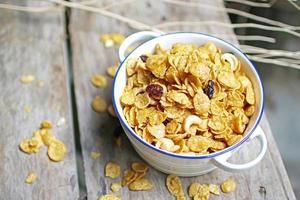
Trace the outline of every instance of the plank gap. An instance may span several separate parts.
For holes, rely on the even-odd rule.
[[[70,39],[69,24],[70,20],[71,8],[65,8],[64,16],[65,20],[65,31],[66,37],[65,37],[67,61],[67,66],[68,74],[67,81],[67,86],[69,90],[69,96],[71,107],[71,113],[72,117],[74,134],[74,138],[76,153],[76,158],[77,172],[79,188],[79,199],[85,199],[87,196],[87,191],[84,173],[84,168],[82,150],[80,142],[80,132],[78,120],[78,113],[76,103],[73,74],[72,49],[72,45]]]

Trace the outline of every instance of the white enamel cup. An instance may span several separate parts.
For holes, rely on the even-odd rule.
[[[267,142],[265,134],[259,125],[262,116],[264,104],[264,95],[262,82],[254,66],[244,54],[238,49],[232,45],[220,39],[205,34],[185,32],[173,33],[161,35],[155,32],[143,31],[131,35],[125,39],[119,49],[119,56],[121,63],[114,80],[113,89],[113,102],[116,113],[125,132],[137,153],[147,162],[152,166],[160,171],[170,174],[176,174],[180,176],[193,176],[205,174],[217,168],[217,167],[230,172],[239,172],[253,167],[261,161],[267,149]],[[139,57],[139,56],[153,51],[156,44],[158,43],[165,49],[169,49],[175,43],[191,43],[201,45],[208,42],[212,42],[224,52],[231,52],[242,62],[242,69],[252,81],[256,97],[255,114],[251,117],[243,138],[241,141],[221,151],[205,155],[183,155],[169,152],[159,149],[143,140],[139,135],[137,135],[127,122],[123,113],[121,105],[119,100],[126,84],[126,59]],[[249,162],[241,164],[234,164],[227,161],[229,157],[234,156],[234,152],[251,140],[256,137],[260,143],[259,148],[259,152],[256,158]],[[126,57],[125,56],[126,49],[135,43],[142,41],[148,40],[139,46]]]

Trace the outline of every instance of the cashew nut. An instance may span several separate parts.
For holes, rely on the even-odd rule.
[[[187,132],[188,132],[192,125],[196,125],[202,130],[206,130],[207,128],[207,120],[204,120],[199,117],[195,115],[189,115],[189,116],[185,118],[184,123],[184,131]]]
[[[232,54],[230,53],[226,53],[221,56],[221,60],[224,62],[228,62],[229,63],[232,70],[234,71],[236,70],[238,66],[238,61],[239,63],[238,59]]]
[[[176,151],[181,147],[178,145],[174,145],[174,144],[173,140],[166,138],[159,138],[161,139],[157,139],[159,140],[157,141],[155,146],[163,150],[166,150],[172,152]]]

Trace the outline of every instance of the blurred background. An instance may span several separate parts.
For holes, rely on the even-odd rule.
[[[268,118],[276,141],[280,151],[297,198],[300,199],[300,145],[300,70],[268,64],[260,63],[256,63],[257,66],[263,78],[265,90],[266,104],[265,110]],[[298,10],[294,7],[286,0],[276,0],[271,8],[262,8],[252,7],[231,2],[225,1],[226,8],[234,8],[246,11],[250,13],[293,25],[300,26],[300,10]],[[300,39],[284,33],[265,31],[247,28],[248,29],[237,29],[236,33],[240,35],[261,35],[276,38],[276,43],[272,43],[251,41],[239,41],[242,44],[252,45],[268,49],[277,49],[293,51],[300,51]],[[247,23],[256,22],[245,18],[238,17],[235,15],[229,15],[233,23]],[[300,5],[300,2],[294,1],[299,5]],[[260,3],[264,1],[256,1]]]

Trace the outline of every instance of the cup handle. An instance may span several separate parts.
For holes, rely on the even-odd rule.
[[[122,62],[125,58],[125,54],[128,47],[137,42],[143,40],[149,40],[156,37],[161,35],[160,33],[149,31],[142,31],[133,34],[127,37],[122,43],[119,49],[119,51],[118,53],[120,62]]]
[[[232,152],[229,152],[224,154],[220,156],[218,156],[212,159],[213,164],[222,169],[229,172],[239,172],[253,167],[261,161],[265,154],[267,149],[267,140],[265,135],[264,132],[260,126],[257,126],[257,127],[253,134],[250,136],[248,141],[246,142],[249,142],[256,137],[259,139],[260,143],[260,151],[257,157],[253,160],[249,162],[242,164],[236,164],[230,163],[226,160],[232,155]]]

